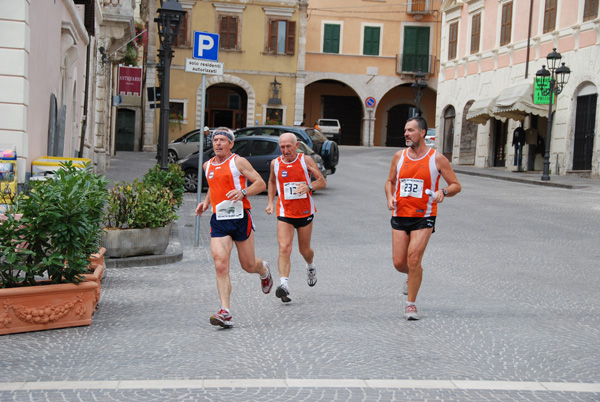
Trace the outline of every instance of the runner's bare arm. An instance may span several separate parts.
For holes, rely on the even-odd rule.
[[[210,189],[209,189],[203,201],[198,204],[196,210],[196,215],[200,216],[201,217],[203,212],[204,212],[209,209],[210,203]],[[202,181],[203,173],[202,171],[198,178],[199,182],[198,185],[202,187]],[[207,167],[208,162],[203,163],[203,170],[205,171]]]
[[[396,202],[395,198],[396,184],[397,179],[396,174],[397,165],[400,159],[402,151],[397,151],[392,160],[389,175],[387,180],[385,184],[385,193],[386,193],[388,209],[393,211],[396,207]]]
[[[461,185],[458,180],[455,173],[452,168],[447,158],[441,153],[437,152],[436,155],[436,166],[440,172],[440,173],[447,184],[445,188],[447,193],[445,196],[440,188],[434,195],[434,201],[439,203],[443,202],[444,197],[451,197],[457,194],[462,190]]]
[[[242,175],[252,183],[250,186],[245,189],[247,196],[258,194],[266,189],[266,185],[264,181],[260,175],[252,166],[247,159],[239,156],[235,158],[235,163],[237,168],[242,174]],[[244,196],[242,192],[234,189],[228,192],[227,196],[229,199],[237,201],[242,200]]]
[[[267,214],[271,215],[274,211],[274,199],[277,191],[276,186],[276,179],[274,171],[275,159],[273,159],[270,164],[270,173],[268,187],[268,204],[265,210]]]
[[[308,170],[316,180],[306,184],[306,188],[303,189],[305,193],[309,191],[308,185],[311,184],[313,191],[325,188],[327,184],[325,179],[312,158],[305,156],[304,159]]]

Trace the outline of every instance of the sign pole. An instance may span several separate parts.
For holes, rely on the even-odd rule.
[[[206,90],[206,75],[202,73],[201,98],[201,109],[200,128],[201,132],[200,137],[199,151],[198,166],[197,198],[197,205],[201,202],[201,198],[203,169],[203,162],[204,142],[205,110],[206,102],[205,104]],[[199,231],[200,217],[196,214],[195,225],[195,235],[194,246],[195,248],[199,246]]]
[[[371,118],[373,109],[372,108],[368,108],[368,128],[369,126],[368,133],[368,146],[371,147]]]

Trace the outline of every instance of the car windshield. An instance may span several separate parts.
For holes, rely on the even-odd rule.
[[[315,153],[309,146],[302,142],[299,142],[298,152],[304,153],[307,155],[311,155]]]
[[[319,125],[326,126],[336,126],[336,128],[338,124],[337,121],[333,120],[320,120],[319,123]]]
[[[316,129],[312,128],[306,128],[304,129],[311,139],[315,142],[322,143],[326,141],[327,141],[327,139],[321,132]]]

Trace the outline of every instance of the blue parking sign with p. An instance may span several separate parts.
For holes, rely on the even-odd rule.
[[[219,39],[219,35],[217,34],[205,32],[194,31],[193,50],[193,58],[205,60],[218,61]]]

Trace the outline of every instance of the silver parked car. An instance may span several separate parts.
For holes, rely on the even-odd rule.
[[[195,129],[168,144],[168,163],[174,163],[178,160],[185,158],[191,154],[199,151],[199,145],[201,130],[199,129]],[[214,129],[210,129],[210,136],[205,136],[204,149],[206,150],[212,147],[211,137]]]

